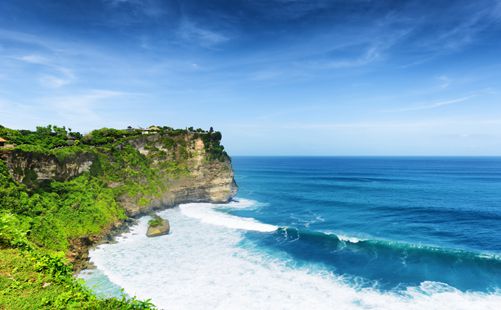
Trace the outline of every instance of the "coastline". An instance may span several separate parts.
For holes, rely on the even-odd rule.
[[[99,235],[83,237],[71,241],[70,252],[67,256],[70,261],[73,265],[74,275],[75,275],[86,269],[92,269],[96,267],[90,262],[89,251],[103,244],[111,244],[116,242],[116,238],[121,235],[130,231],[130,227],[138,223],[139,219],[144,216],[150,215],[157,212],[177,207],[182,204],[195,203],[212,203],[225,204],[234,201],[235,194],[233,195],[225,202],[212,201],[209,199],[202,201],[197,199],[182,201],[173,205],[167,205],[153,206],[143,210],[128,217],[127,219],[116,222],[112,224]]]
[[[189,202],[227,202],[235,195],[238,187],[235,182],[231,159],[220,144],[221,136],[219,132],[196,130],[176,130],[169,127],[162,127],[146,133],[139,129],[127,130],[100,129],[83,136],[78,133],[69,133],[64,128],[50,127],[46,129],[51,139],[56,139],[62,146],[56,147],[44,145],[48,139],[41,130],[30,133],[32,140],[39,144],[30,144],[25,141],[26,137],[18,130],[4,129],[10,140],[17,143],[15,147],[0,151],[3,172],[7,181],[5,187],[11,186],[16,189],[11,194],[19,204],[20,199],[16,195],[31,195],[37,191],[44,194],[53,191],[52,184],[59,188],[56,192],[61,196],[56,199],[51,197],[50,203],[57,206],[55,210],[66,209],[52,225],[63,223],[60,227],[49,231],[62,230],[34,242],[41,247],[64,252],[76,272],[88,267],[88,250],[99,244],[113,241],[113,237],[127,230],[129,225],[142,215]],[[78,145],[66,145],[69,138],[79,137]],[[85,201],[70,198],[76,196],[85,197]],[[40,224],[39,229],[45,233],[44,224]],[[86,218],[82,220],[73,221],[81,215]],[[80,209],[81,203],[90,209]],[[46,242],[53,237],[57,242]],[[31,216],[36,218],[38,213],[34,212]],[[28,201],[24,204],[37,203]]]
[[[227,202],[234,196],[237,190],[230,158],[220,143],[222,136],[220,132],[189,128],[177,129],[165,126],[146,131],[141,129],[119,129],[105,128],[94,130],[84,135],[61,127],[50,125],[46,127],[37,127],[36,131],[10,129],[0,126],[0,135],[11,142],[8,148],[0,150],[0,182],[2,186],[0,244],[2,260],[10,264],[0,266],[2,274],[16,274],[18,278],[1,276],[5,289],[12,290],[12,294],[4,295],[0,302],[14,308],[28,304],[35,308],[51,305],[86,308],[102,308],[102,304],[126,306],[134,305],[146,310],[155,306],[148,301],[142,301],[134,297],[116,296],[98,299],[74,277],[83,269],[94,268],[89,260],[89,251],[100,244],[113,242],[118,235],[128,231],[141,215],[175,206],[185,202]],[[26,286],[17,286],[17,282],[26,283]],[[40,280],[32,282],[34,277]]]

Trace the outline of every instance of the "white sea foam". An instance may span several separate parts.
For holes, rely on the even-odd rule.
[[[352,243],[357,243],[359,242],[364,240],[362,239],[358,239],[360,238],[345,235],[341,234],[336,234],[339,240]]]
[[[444,284],[433,282],[424,282],[418,287],[413,287],[399,293],[383,293],[374,289],[356,289],[340,278],[313,265],[301,268],[293,268],[289,257],[284,254],[280,257],[262,252],[257,248],[242,246],[243,230],[249,227],[269,231],[264,224],[237,218],[223,213],[216,215],[218,207],[205,204],[189,205],[179,208],[162,211],[160,215],[168,218],[171,224],[171,234],[154,238],[145,237],[148,217],[140,219],[139,224],[121,237],[118,243],[102,245],[90,253],[91,261],[113,282],[124,288],[127,293],[143,299],[150,298],[159,308],[167,309],[394,309],[498,309],[501,302],[501,294],[464,293]],[[227,220],[232,224],[221,223]]]
[[[227,227],[234,229],[239,229],[264,232],[272,232],[278,230],[277,226],[261,223],[252,218],[248,218],[235,216],[216,210],[221,206],[208,203],[189,203],[180,205],[179,208],[183,215],[200,220],[203,223]],[[252,206],[252,200],[242,200],[232,202],[224,207],[229,207],[236,208],[247,208]]]
[[[337,237],[340,240],[345,242],[356,243],[367,240],[362,238],[348,235],[343,233],[331,231],[324,231],[322,232],[328,235],[333,235]]]
[[[242,198],[238,198],[233,200],[226,204],[220,205],[211,205],[214,206],[221,206],[226,208],[239,209],[255,209],[259,207],[265,206],[268,204],[258,202],[254,200]]]

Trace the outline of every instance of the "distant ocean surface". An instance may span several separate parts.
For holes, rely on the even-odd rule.
[[[171,309],[501,309],[501,158],[421,157],[234,157],[233,162],[239,192],[234,202],[225,205],[203,204],[187,204],[158,213],[170,220],[171,235],[154,238],[145,237],[148,217],[143,218],[114,244],[102,245],[91,252],[91,260],[98,269],[82,272],[81,277],[101,295],[116,295],[122,287],[127,294],[150,299],[160,308]]]

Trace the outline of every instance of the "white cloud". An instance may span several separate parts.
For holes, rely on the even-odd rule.
[[[350,43],[337,46],[329,50],[328,54],[332,55],[329,59],[315,60],[305,62],[306,66],[315,69],[333,69],[352,68],[366,66],[385,59],[395,45],[412,33],[414,27],[408,26],[397,28],[393,27],[393,23],[398,19],[387,18],[377,23],[373,30],[368,30],[352,38],[346,38]],[[358,56],[343,58],[336,55],[349,53],[356,55],[358,48]],[[323,43],[329,47],[329,43]]]
[[[436,35],[427,37],[427,39],[417,44],[425,50],[433,52],[432,57],[460,50],[471,44],[476,40],[480,33],[495,24],[499,22],[499,3],[491,2],[481,2],[473,1],[461,7],[462,11],[450,11],[447,17],[451,26],[438,31]],[[436,21],[428,19],[427,23],[433,23]],[[456,16],[462,16],[459,20],[455,19]]]
[[[265,81],[275,79],[281,77],[282,77],[282,72],[277,70],[261,70],[251,74],[250,79],[256,81]]]
[[[15,101],[0,97],[0,113],[2,117],[0,125],[3,125],[12,128],[16,128],[18,129],[34,127],[34,124],[44,124],[47,120],[43,120],[43,116],[44,112],[39,107]]]
[[[178,36],[184,40],[190,43],[194,43],[204,47],[208,47],[209,48],[214,46],[225,42],[229,40],[230,38],[223,34],[212,30],[206,29],[192,22],[185,20],[180,25],[178,32]]]
[[[118,100],[125,104],[130,102],[131,98],[143,95],[141,94],[102,89],[91,89],[75,93],[58,96],[50,96],[39,98],[34,98],[22,102],[16,99],[10,99],[7,97],[0,97],[0,114],[3,116],[0,124],[11,128],[26,129],[32,128],[36,125],[54,124],[59,125],[65,125],[83,131],[105,126],[110,127],[115,127],[123,125],[121,119],[116,116],[118,112]]]
[[[445,89],[449,87],[451,83],[451,79],[447,76],[443,75],[437,78],[439,82],[439,86],[441,89]]]
[[[376,47],[372,46],[367,49],[363,55],[359,57],[354,59],[348,60],[333,61],[326,64],[326,67],[330,69],[340,68],[355,67],[363,66],[371,63],[378,60],[381,56],[380,49]]]
[[[61,87],[70,83],[70,80],[68,79],[61,78],[56,76],[48,75],[44,75],[40,77],[39,81],[43,86],[51,88],[57,88]]]
[[[15,57],[14,58],[16,59],[27,63],[45,65],[49,65],[50,61],[47,58],[40,55],[34,54],[30,54],[32,55],[26,55]]]
[[[37,54],[30,54],[26,55],[12,57],[17,60],[28,64],[42,66],[50,72],[41,73],[38,79],[41,85],[50,88],[59,88],[68,84],[74,81],[76,77],[72,70],[68,68],[58,65],[48,57]]]
[[[125,95],[127,93],[107,90],[91,90],[83,94],[51,98],[45,100],[50,106],[54,108],[57,113],[67,119],[72,119],[76,117],[81,118],[89,118],[94,119],[98,118],[98,114],[95,112],[95,108],[106,100],[109,99]]]
[[[400,109],[391,110],[391,112],[415,111],[433,109],[441,107],[455,104],[464,102],[469,100],[476,96],[474,95],[471,95],[463,97],[448,100],[444,100],[435,102],[429,104],[425,104],[409,107],[400,108]]]
[[[158,18],[163,16],[167,14],[168,12],[165,7],[165,3],[160,0],[104,0],[105,3],[109,5],[113,9],[123,6],[126,6],[128,11],[131,13],[127,21],[123,20],[126,24],[132,22],[132,19],[137,19],[138,15],[143,15],[148,18]]]

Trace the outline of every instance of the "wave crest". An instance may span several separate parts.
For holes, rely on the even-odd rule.
[[[231,202],[226,205],[220,205],[208,203],[195,203],[181,204],[179,208],[182,214],[189,217],[197,219],[204,223],[235,229],[263,232],[274,232],[279,228],[278,226],[262,223],[252,218],[241,217],[232,215],[219,210],[223,207],[228,208],[248,208],[253,206],[254,202],[252,200],[243,199]]]

